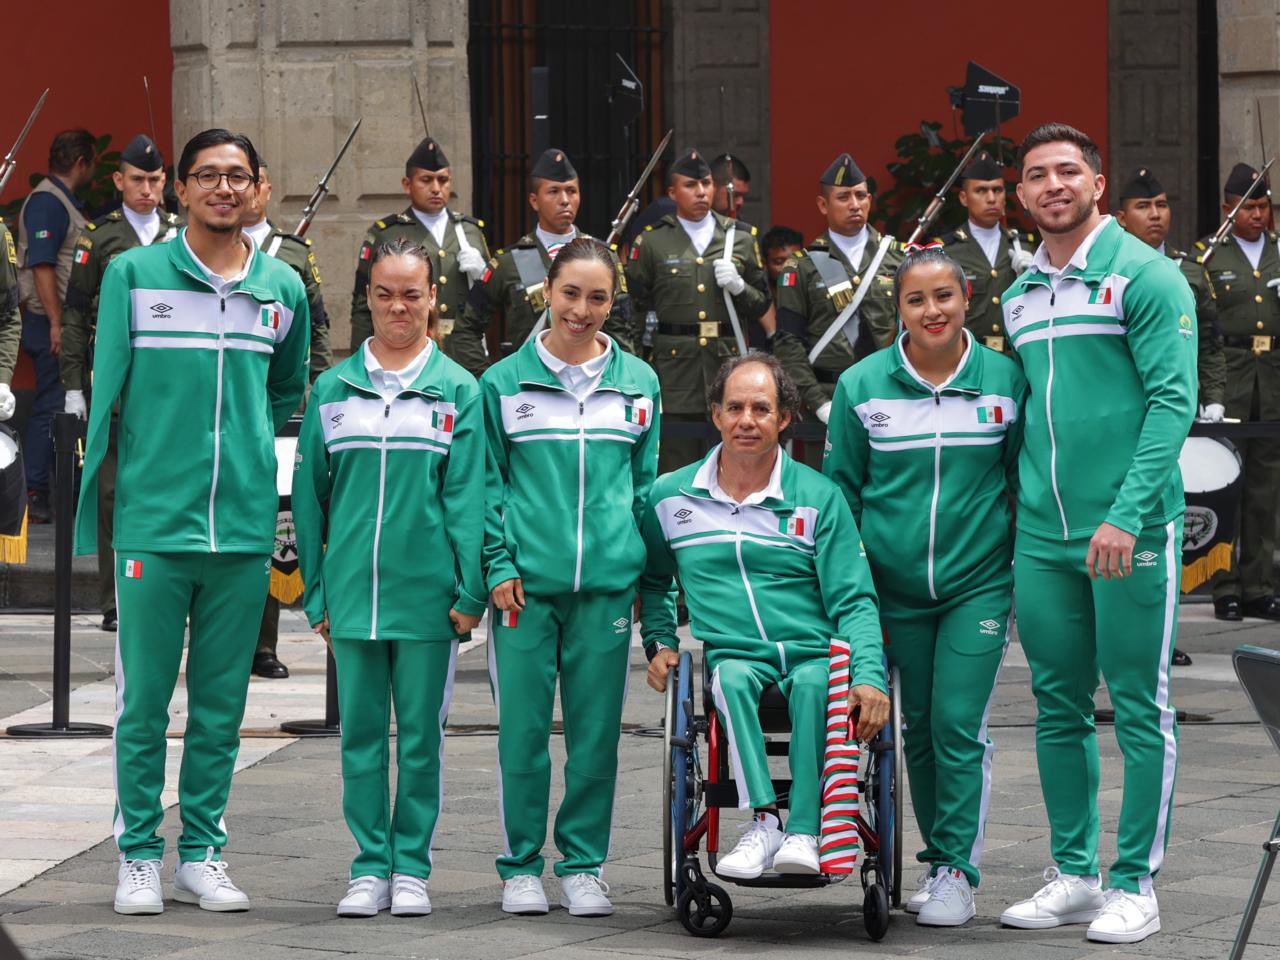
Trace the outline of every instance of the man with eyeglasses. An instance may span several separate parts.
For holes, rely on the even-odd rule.
[[[118,256],[105,271],[99,299],[95,377],[83,479],[75,530],[77,554],[96,552],[99,472],[107,449],[112,407],[120,406],[114,535],[118,609],[114,759],[117,799],[114,832],[121,859],[113,908],[123,914],[158,914],[164,909],[159,876],[165,844],[156,832],[162,820],[168,709],[182,661],[186,623],[191,623],[186,665],[188,704],[178,791],[182,824],[174,889],[176,899],[214,911],[245,911],[249,899],[230,880],[220,853],[228,838],[223,818],[237,753],[249,676],[270,573],[277,503],[273,436],[299,404],[306,381],[310,312],[303,284],[291,266],[258,252],[242,231],[260,175],[256,150],[245,136],[213,128],[188,141],[177,166],[176,194],[188,213],[188,225],[169,243],[136,247]]]

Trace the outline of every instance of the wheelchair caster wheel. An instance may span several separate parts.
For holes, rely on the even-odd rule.
[[[698,937],[715,937],[720,935],[728,926],[732,918],[733,909],[731,900],[725,890],[716,884],[706,884],[702,892],[703,903],[699,902],[699,891],[694,888],[686,888],[680,895],[677,906],[677,913],[680,921],[689,933]]]
[[[878,883],[873,883],[866,888],[863,904],[863,920],[866,931],[871,940],[878,942],[886,935],[891,920],[888,898],[885,887]]]

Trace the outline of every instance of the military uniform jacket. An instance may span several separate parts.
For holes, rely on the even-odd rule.
[[[851,264],[826,231],[786,263],[778,281],[777,330],[774,340],[774,351],[796,383],[807,406],[814,411],[831,400],[840,374],[866,355],[893,343],[897,330],[897,315],[893,295],[893,276],[904,255],[901,242],[892,241],[874,277],[866,276],[883,236],[868,225],[866,243],[858,266]],[[873,284],[858,306],[856,347],[842,332],[835,336],[811,366],[807,355],[865,283]],[[832,284],[823,269],[839,281]]]
[[[1225,403],[1227,416],[1247,420],[1280,418],[1280,300],[1274,287],[1268,288],[1267,283],[1280,277],[1280,253],[1277,234],[1268,231],[1264,236],[1262,252],[1256,270],[1232,234],[1215,251],[1205,268],[1215,301],[1217,321],[1222,338],[1226,378]],[[1196,243],[1198,260],[1209,241],[1205,239]]]
[[[65,390],[83,390],[89,385],[86,373],[90,363],[90,348],[97,322],[98,297],[105,269],[118,255],[141,244],[141,240],[120,209],[116,209],[89,223],[77,238],[62,317],[62,343],[59,355],[60,379]],[[178,216],[156,207],[161,223],[153,243],[167,242],[177,236],[181,222]]]
[[[5,223],[0,218],[0,382],[10,384],[16,363],[21,331],[21,323],[19,307],[20,301],[17,276],[17,259],[15,242]]]
[[[1198,338],[1198,402],[1202,406],[1214,403],[1225,404],[1226,369],[1217,317],[1217,306],[1212,287],[1202,265],[1192,256],[1166,244],[1165,253],[1179,268],[1192,290],[1196,303]]]
[[[525,342],[546,306],[541,285],[553,261],[533,231],[522,237],[508,248],[497,250],[481,279],[471,289],[464,314],[455,327],[449,341],[453,357],[478,378],[492,361],[486,351],[485,336],[496,310],[501,311],[505,325],[503,339],[517,349]],[[618,276],[618,289],[611,312],[603,327],[604,332],[628,352],[634,352],[634,334],[625,277],[621,263],[614,260]],[[575,238],[589,236],[575,227]]]
[[[302,280],[306,291],[311,316],[310,369],[309,380],[313,383],[318,376],[332,365],[332,356],[329,323],[321,288],[321,278],[311,241],[280,230],[276,225],[272,224],[270,233],[263,239],[261,250],[291,266]]]
[[[1015,242],[1029,253],[1034,253],[1036,235],[1007,227],[1002,229],[995,265],[989,261],[981,245],[968,230],[966,224],[938,239],[944,244],[946,253],[962,266],[970,288],[970,302],[965,325],[984,346],[1000,352],[1010,352],[1004,328],[1001,297],[1018,275],[1012,264],[1012,254]]]
[[[698,416],[706,412],[706,393],[724,359],[738,352],[723,294],[714,277],[714,262],[724,255],[727,226],[733,221],[713,211],[715,225],[712,240],[700,255],[674,215],[667,215],[645,228],[633,244],[625,270],[634,315],[641,317],[654,310],[659,324],[654,337],[652,359],[662,385],[663,412]],[[745,337],[748,321],[758,320],[769,308],[768,285],[760,256],[755,227],[737,220],[732,258],[746,282],[744,290],[733,299]]]
[[[468,242],[487,260],[490,255],[482,232],[483,221],[450,210],[442,247],[414,213],[411,206],[401,212],[376,221],[370,228],[359,251],[352,303],[351,326],[351,349],[353,353],[372,333],[372,320],[367,298],[370,264],[375,248],[381,244],[405,236],[422,245],[431,254],[437,291],[436,317],[447,355],[453,356],[448,335],[465,308],[468,295],[468,276],[458,267],[457,256],[461,249],[457,237],[457,226],[461,225]]]

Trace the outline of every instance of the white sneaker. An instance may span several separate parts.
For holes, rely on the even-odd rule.
[[[1044,874],[1047,884],[1030,898],[1016,903],[1004,911],[1000,918],[1003,925],[1025,929],[1044,929],[1067,924],[1092,923],[1103,904],[1103,894],[1100,886],[1091,886],[1083,877],[1061,874],[1056,867],[1049,867]]]
[[[936,878],[934,868],[931,864],[919,875],[917,891],[904,903],[904,910],[911,914],[918,914],[931,895],[933,884]]]
[[[948,868],[939,872],[934,879],[928,899],[922,906],[917,915],[917,924],[929,926],[960,926],[975,916],[976,910],[971,886],[964,872],[954,868]]]
[[[380,911],[388,908],[391,904],[389,881],[383,878],[368,875],[350,879],[347,895],[337,905],[338,917],[359,918],[376,916]]]
[[[820,871],[818,837],[811,835],[785,833],[773,861],[773,870],[782,874],[817,875]]]
[[[548,913],[549,907],[540,877],[523,873],[503,882],[502,911],[509,913],[523,915],[540,915]]]
[[[1143,940],[1161,929],[1158,904],[1154,894],[1137,894],[1112,887],[1105,892],[1103,907],[1089,927],[1087,933],[1087,940],[1110,943],[1135,943]]]
[[[592,917],[609,916],[615,911],[607,895],[610,887],[593,873],[576,873],[565,876],[560,879],[561,892],[560,905],[568,910],[570,916]]]
[[[761,818],[754,818],[731,853],[717,861],[715,872],[719,875],[735,879],[755,879],[772,866],[776,854],[783,840],[783,833],[775,826],[770,826]]]
[[[122,861],[118,870],[118,881],[114,901],[114,909],[116,913],[127,915],[152,915],[162,913],[164,909],[160,878],[161,860],[134,859]]]
[[[427,881],[421,878],[404,874],[393,874],[390,913],[394,916],[425,916],[430,914],[432,910],[427,891]]]
[[[217,912],[236,912],[248,910],[250,905],[248,896],[237,888],[227,875],[228,862],[213,859],[213,850],[210,846],[205,861],[179,863],[175,872],[174,897],[180,902],[198,904],[202,909]]]

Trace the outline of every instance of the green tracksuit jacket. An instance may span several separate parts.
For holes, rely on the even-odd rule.
[[[647,364],[613,344],[611,358],[595,391],[580,403],[539,359],[535,340],[531,339],[513,354],[490,367],[480,379],[486,418],[489,458],[484,557],[487,588],[520,577],[526,593],[548,597],[572,592],[613,593],[630,588],[644,567],[645,549],[637,529],[647,495],[655,475],[660,403],[657,375]]]
[[[1196,308],[1190,289],[1174,263],[1109,220],[1095,239],[1084,266],[1069,272],[1055,283],[1034,267],[1019,277],[1002,298],[1007,335],[1032,387],[1024,424],[1024,442],[1019,464],[1018,528],[1039,536],[1065,540],[1090,537],[1104,521],[1136,536],[1144,527],[1164,525],[1184,513],[1182,483],[1176,460],[1195,414],[1197,390]]]
[[[484,514],[473,507],[484,500],[484,431],[479,389],[473,377],[434,346],[413,385],[388,403],[372,385],[365,364],[366,345],[316,381],[301,427],[292,499],[305,592],[304,609],[312,626],[321,622],[328,611],[331,636],[338,639],[451,641],[457,638],[448,616],[451,606],[472,616],[483,613],[487,599],[481,575]]]
[[[299,404],[305,385],[310,330],[307,299],[302,283],[290,266],[253,250],[245,277],[224,297],[219,296],[187,249],[184,230],[171,242],[132,249],[118,256],[105,271],[99,300],[93,395],[75,536],[78,555],[97,551],[97,473],[107,448],[113,403],[120,402],[114,544],[116,551],[243,553],[271,555],[279,500],[274,483],[276,456],[272,439]],[[213,403],[187,402],[194,385],[212,394]]]
[[[1027,383],[1015,362],[983,346],[966,330],[967,352],[953,378],[937,387],[919,378],[906,359],[903,334],[891,349],[878,352],[846,371],[838,383],[828,430],[828,447],[823,471],[845,494],[862,535],[879,593],[903,600],[943,601],[1011,579],[1010,493],[1014,488]]]
[[[704,460],[664,475],[653,485],[641,528],[647,551],[647,568],[640,582],[643,638],[647,652],[659,645],[677,649],[674,578],[678,574],[684,588],[694,635],[706,645],[710,669],[727,659],[761,660],[785,672],[788,664],[828,656],[832,635],[847,637],[852,649],[851,685],[870,684],[886,691],[876,595],[856,524],[838,487],[815,471],[794,461],[780,448],[774,478],[761,501],[738,506],[710,495],[719,453],[719,445]]]

